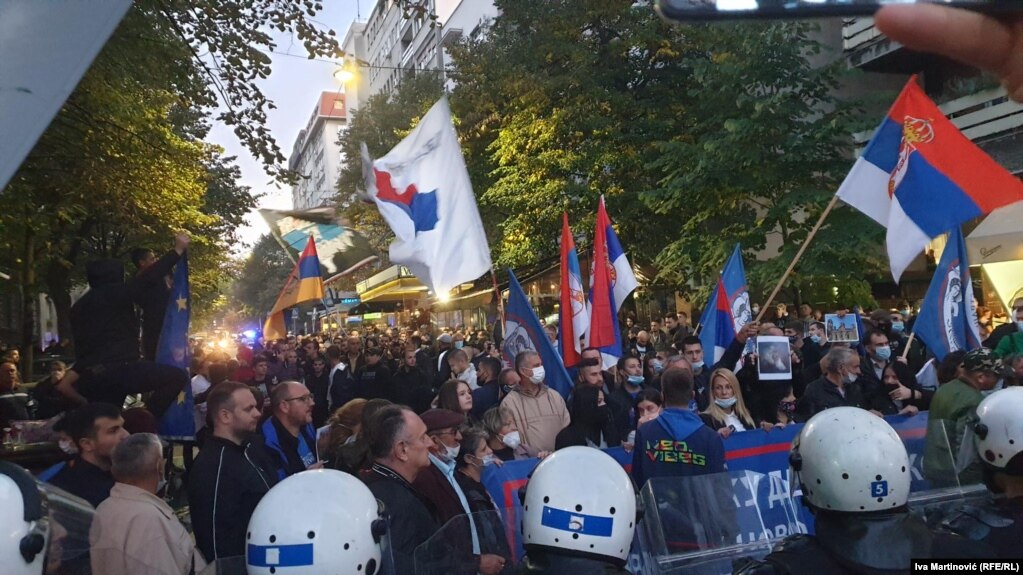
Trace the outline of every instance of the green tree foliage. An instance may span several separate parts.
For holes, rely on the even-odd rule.
[[[702,49],[689,55],[693,84],[684,96],[686,125],[669,140],[658,143],[659,157],[647,165],[662,178],[656,187],[642,195],[645,202],[654,212],[682,214],[681,228],[656,259],[661,277],[678,283],[693,275],[713,279],[736,241],[743,244],[750,285],[768,292],[788,265],[838,187],[851,162],[851,132],[858,127],[855,108],[835,99],[844,62],[818,66],[822,48],[814,36],[817,26],[803,22],[694,27],[688,30],[687,39]],[[831,215],[798,266],[793,285],[824,284],[832,286],[849,281],[862,281],[866,273],[882,270],[878,227],[852,209],[840,208]],[[751,256],[760,252],[760,262]]]
[[[267,234],[260,237],[254,246],[250,255],[243,265],[233,286],[232,297],[243,317],[264,317],[272,308],[295,264],[291,260],[283,247],[271,235]]]
[[[604,194],[622,242],[634,263],[654,263],[659,272],[654,283],[689,291],[712,282],[736,241],[743,244],[750,281],[755,291],[768,291],[791,259],[849,167],[851,135],[859,126],[853,108],[836,99],[842,64],[824,65],[836,56],[822,53],[814,23],[786,23],[672,27],[660,21],[646,5],[601,0],[522,2],[498,0],[502,13],[487,32],[452,49],[456,87],[452,99],[484,218],[498,216],[499,240],[490,244],[500,265],[525,265],[557,253],[561,212],[568,211],[575,230],[590,235],[598,196]],[[851,210],[841,208],[833,213],[797,272],[794,284],[843,284],[882,269],[883,255],[878,251],[879,228]]]
[[[221,149],[202,142],[208,130],[209,101],[196,96],[204,91],[207,78],[191,56],[191,48],[149,3],[141,2],[133,7],[3,193],[7,209],[0,213],[0,264],[16,271],[27,304],[39,291],[46,291],[55,301],[61,334],[69,334],[68,314],[73,286],[84,283],[84,262],[98,258],[124,258],[132,247],[144,245],[160,252],[169,249],[174,230],[186,230],[192,235],[191,264],[194,315],[199,318],[212,309],[222,288],[233,272],[227,256],[243,217],[256,203],[249,190],[237,184],[239,173],[231,158],[223,158]],[[26,339],[31,333],[32,307],[26,304]]]
[[[460,119],[483,217],[498,215],[500,239],[492,245],[498,265],[522,265],[556,254],[562,213],[567,210],[575,232],[591,233],[598,197],[603,193],[620,235],[631,246],[643,246],[630,252],[634,260],[650,261],[664,242],[664,228],[676,217],[654,213],[639,201],[639,194],[655,185],[655,175],[645,168],[657,152],[655,143],[680,129],[672,102],[685,80],[685,59],[675,46],[684,44],[683,32],[656,19],[649,7],[631,8],[628,3],[592,0],[581,2],[498,2],[503,13],[486,33],[453,49],[455,90],[451,103]]]

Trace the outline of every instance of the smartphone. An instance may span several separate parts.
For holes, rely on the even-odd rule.
[[[789,19],[818,17],[869,16],[882,6],[888,4],[932,3],[993,13],[1023,12],[1023,3],[1018,0],[655,0],[655,8],[664,19],[683,22],[748,18]]]

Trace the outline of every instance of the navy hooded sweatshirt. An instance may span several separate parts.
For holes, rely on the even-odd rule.
[[[632,476],[637,487],[641,488],[647,480],[654,477],[675,476],[691,476],[725,472],[725,451],[722,438],[716,432],[705,426],[699,416],[684,408],[666,408],[655,420],[647,422],[637,430],[633,451]]]

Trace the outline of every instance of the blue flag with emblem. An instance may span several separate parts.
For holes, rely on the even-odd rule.
[[[534,351],[539,354],[545,373],[545,383],[552,389],[558,392],[567,400],[573,386],[572,381],[558,353],[554,349],[513,272],[509,268],[509,300],[505,312],[505,337],[502,344],[503,357],[509,365],[514,365],[515,356],[522,351]]]
[[[916,335],[940,362],[949,353],[960,350],[968,351],[981,346],[977,315],[972,306],[974,298],[964,238],[958,225],[949,234],[947,242],[913,328]]]
[[[718,361],[735,338],[738,331],[752,320],[753,316],[748,293],[740,245],[737,243],[721,274],[717,286],[704,310],[700,320],[701,329],[700,338],[704,352],[711,360],[707,363],[712,364]]]
[[[155,359],[158,363],[188,370],[191,356],[188,344],[188,336],[190,317],[190,294],[188,270],[187,251],[175,266],[172,285]],[[158,430],[160,435],[166,439],[186,441],[194,440],[196,434],[194,415],[195,409],[190,385],[186,385],[161,419]]]

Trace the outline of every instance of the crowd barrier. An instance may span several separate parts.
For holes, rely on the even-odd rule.
[[[754,538],[785,537],[791,523],[784,510],[784,505],[775,505],[788,495],[788,454],[792,439],[799,433],[803,424],[794,424],[767,432],[760,429],[734,433],[725,440],[726,458],[729,471],[749,470],[767,477],[768,481],[751,481],[748,476],[733,480],[734,496],[738,507],[758,506],[764,525],[739,525],[740,542]],[[523,549],[518,539],[521,525],[521,505],[518,494],[520,488],[526,485],[529,475],[538,463],[538,458],[505,462],[503,466],[490,466],[484,470],[482,481],[502,512],[511,549],[517,549],[520,557]],[[928,417],[926,411],[914,416],[891,416],[885,418],[896,430],[905,443],[910,458],[913,492],[926,490],[928,486],[921,473]],[[630,472],[632,454],[619,447],[604,450]],[[812,522],[806,508],[799,508],[801,526],[812,532]],[[585,489],[585,476],[577,478],[580,489]]]

